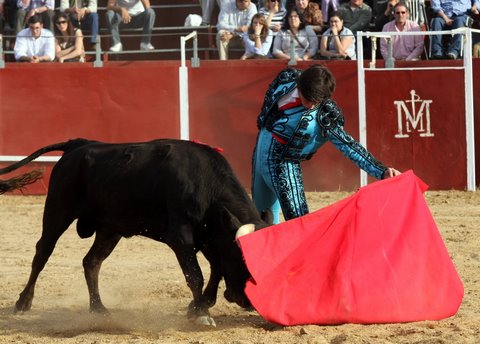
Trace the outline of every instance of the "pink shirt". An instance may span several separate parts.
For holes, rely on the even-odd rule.
[[[401,36],[392,36],[392,40],[393,44],[392,48],[393,52],[393,58],[396,60],[405,60],[420,59],[424,48],[424,36],[418,35],[403,35]],[[382,32],[418,32],[422,30],[419,25],[411,20],[407,20],[404,30],[402,31],[397,28],[394,20],[384,25]],[[387,40],[382,38],[380,42],[380,48],[383,59],[387,59],[388,53]]]

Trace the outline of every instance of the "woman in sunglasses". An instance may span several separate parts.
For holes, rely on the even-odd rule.
[[[74,27],[66,13],[58,13],[55,19],[56,58],[59,63],[67,62],[84,62],[84,58],[85,54],[83,42],[83,35],[81,30]]]

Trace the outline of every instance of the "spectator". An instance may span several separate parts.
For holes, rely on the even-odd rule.
[[[431,23],[431,31],[438,31],[455,29],[466,26],[469,10],[474,14],[479,14],[480,0],[431,0],[430,6],[432,11],[435,15]],[[448,47],[444,47],[442,43],[442,35],[435,35],[431,36],[432,52],[432,58],[436,59],[440,59],[444,57],[446,52],[446,57],[450,59],[456,59],[461,55],[462,35],[458,34],[453,36],[451,43]]]
[[[321,9],[325,26],[328,26],[330,14],[337,11],[340,5],[340,1],[338,0],[322,0],[321,3]]]
[[[318,39],[315,32],[310,26],[306,26],[303,16],[295,7],[293,7],[287,10],[287,14],[281,31],[277,35],[274,40],[273,47],[273,54],[275,58],[282,59],[290,59],[290,52],[292,43],[296,60],[311,60],[318,50]]]
[[[253,17],[257,12],[256,6],[249,0],[236,0],[221,7],[217,25],[217,34],[216,41],[220,60],[228,60],[228,50],[231,48],[244,48],[242,38],[243,34],[247,31]]]
[[[372,17],[372,11],[371,7],[364,3],[363,0],[350,0],[350,1],[341,5],[339,9],[344,19],[344,26],[348,27],[355,35],[359,31],[368,31],[369,27]]]
[[[375,16],[375,31],[382,31],[384,25],[391,21],[395,19],[393,9],[396,4],[400,2],[400,0],[385,0],[377,3],[375,10],[376,15]]]
[[[146,51],[155,49],[151,43],[152,31],[155,21],[155,11],[151,8],[149,0],[108,0],[106,13],[107,25],[112,36],[113,43],[109,50],[113,52],[119,52],[123,50],[123,46],[120,39],[119,30],[125,28],[143,28],[140,49]]]
[[[91,35],[90,39],[90,45],[94,46],[96,43],[96,39],[99,33],[99,20],[97,10],[97,0],[61,0],[60,11],[64,12],[68,14],[70,18],[70,22],[74,24],[76,28],[80,28],[84,31],[88,31]]]
[[[267,59],[272,43],[273,37],[267,23],[267,21],[263,15],[258,13],[253,16],[251,24],[249,27],[247,32],[243,35],[243,39],[245,47],[245,52],[241,58],[241,60],[250,59]]]
[[[17,3],[15,31],[16,35],[17,34],[24,29],[30,17],[36,14],[42,17],[43,26],[53,32],[54,29],[53,22],[55,4],[54,0],[18,0]]]
[[[44,62],[49,62],[55,60],[55,40],[52,32],[47,29],[43,28],[42,16],[35,14],[28,18],[28,27],[20,31],[17,35],[14,50],[15,61],[35,63]]]
[[[305,25],[310,25],[315,32],[319,33],[323,31],[323,19],[322,12],[318,4],[309,0],[295,0],[295,5],[297,9],[303,16],[305,20]]]
[[[268,209],[272,211],[274,224],[280,221],[280,206],[286,221],[309,213],[304,190],[303,175],[301,162],[312,158],[318,149],[329,141],[345,156],[370,175],[378,179],[387,178],[401,174],[396,169],[386,167],[344,130],[345,119],[341,110],[331,98],[336,85],[334,77],[325,66],[312,65],[304,71],[289,69],[282,70],[271,83],[264,97],[264,102],[257,120],[258,133],[252,161],[252,196],[257,209],[262,212]]]
[[[284,8],[279,0],[264,0],[265,7],[260,8],[259,13],[265,17],[268,25],[270,29],[274,36],[280,31],[282,24],[286,14],[286,12]]]
[[[345,27],[343,23],[343,18],[340,12],[337,11],[332,13],[330,17],[330,28],[325,31],[321,38],[320,47],[320,54],[322,58],[329,59],[349,59],[354,60],[356,59],[355,44],[355,38],[351,30]]]
[[[83,40],[83,35],[81,29],[74,26],[72,23],[68,14],[61,12],[56,16],[55,23],[55,34],[56,44],[55,49],[57,61],[61,63],[66,62],[84,62],[85,54]]]
[[[393,60],[420,60],[424,47],[424,37],[417,35],[407,36],[402,35],[402,36],[391,36],[392,45]],[[384,25],[382,32],[420,32],[421,30],[420,26],[415,22],[409,20],[410,11],[407,5],[400,1],[394,8],[394,13],[395,19]],[[388,55],[387,40],[383,37],[380,42],[380,48],[383,59],[387,61]]]

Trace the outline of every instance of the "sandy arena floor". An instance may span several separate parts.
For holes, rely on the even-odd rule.
[[[123,239],[109,258],[105,261],[100,274],[100,289],[104,303],[112,313],[110,318],[92,316],[88,311],[88,297],[86,284],[83,276],[82,259],[91,245],[92,239],[80,240],[73,227],[60,239],[53,254],[38,281],[32,310],[22,315],[13,314],[13,306],[28,277],[36,243],[40,236],[44,197],[36,196],[0,196],[0,343],[62,344],[87,343],[91,344],[122,343],[254,344],[301,343],[316,344],[367,343],[444,344],[480,343],[480,193],[449,191],[435,192],[430,190],[426,195],[431,210],[465,286],[465,297],[457,315],[444,321],[380,325],[302,326],[280,327],[267,323],[255,312],[246,312],[237,306],[226,302],[221,289],[217,304],[210,310],[217,324],[216,328],[208,330],[196,327],[184,316],[191,296],[175,258],[167,246],[144,238]],[[310,210],[318,209],[349,195],[348,193],[309,193]],[[207,267],[204,259],[201,265]]]

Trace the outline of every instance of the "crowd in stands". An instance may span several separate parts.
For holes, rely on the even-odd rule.
[[[356,34],[361,31],[398,32],[442,31],[470,25],[472,16],[479,15],[480,0],[428,0],[429,12],[412,13],[411,5],[416,3],[426,4],[423,0],[224,0],[198,0],[202,10],[201,24],[216,28],[216,44],[219,60],[227,60],[232,49],[244,51],[240,59],[266,59],[270,58],[303,60],[320,59],[356,59]],[[94,48],[100,30],[97,0],[55,0],[15,0],[0,0],[0,34],[6,25],[14,30],[16,37],[14,49],[15,60],[35,63],[43,61],[85,61],[85,51]],[[139,50],[144,51],[156,50],[151,43],[156,14],[149,0],[106,0],[105,22],[111,39],[110,52],[121,52],[123,48],[120,34],[123,29],[138,28],[142,33]],[[395,35],[381,38],[379,55],[385,59],[402,60],[417,60],[425,56],[437,59],[445,58],[456,59],[462,56],[462,35],[455,35],[447,42],[442,35],[430,36],[430,54],[425,47],[425,36],[418,35]],[[370,40],[364,39],[365,57],[370,55]],[[86,30],[89,34],[85,43],[83,34]]]

